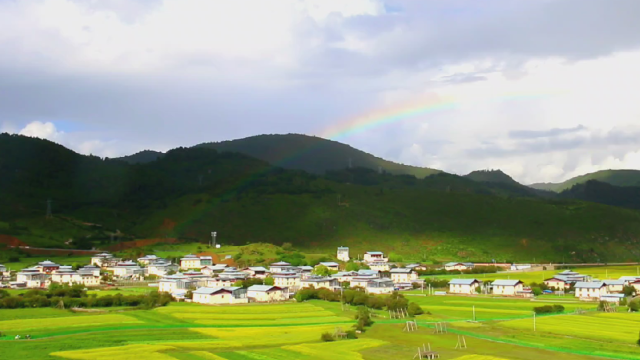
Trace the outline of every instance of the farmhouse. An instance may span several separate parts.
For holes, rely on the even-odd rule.
[[[248,303],[247,290],[240,287],[225,287],[213,288],[203,287],[193,291],[192,301],[196,303],[205,304],[229,304]]]
[[[146,256],[137,259],[138,263],[145,264],[143,265],[148,265],[157,261],[162,260],[155,255],[144,255]]]
[[[413,281],[418,279],[418,274],[414,270],[407,268],[395,268],[390,270],[391,280],[395,283],[410,283]]]
[[[370,279],[366,282],[365,289],[367,293],[374,294],[388,294],[394,292],[394,282],[387,278],[383,279]]]
[[[213,265],[213,261],[212,256],[200,256],[200,267],[205,266],[209,266]]]
[[[349,248],[347,247],[338,247],[337,250],[337,259],[341,261],[347,262],[350,260],[349,253]]]
[[[83,267],[79,269],[78,268],[78,273],[81,274],[90,274],[94,276],[100,276],[101,270],[99,267],[92,265],[87,265]]]
[[[290,263],[284,262],[275,262],[277,263],[272,263],[270,266],[270,271],[273,273],[279,273],[291,270],[293,268]]]
[[[227,264],[215,264],[217,265],[204,266],[201,268],[201,272],[210,276],[214,275],[213,274],[222,272],[227,266]]]
[[[368,264],[371,270],[380,271],[389,271],[391,268],[391,264],[387,262],[373,262]]]
[[[288,292],[284,289],[277,286],[267,285],[253,285],[247,289],[247,295],[250,301],[255,302],[268,302],[288,300],[289,296]]]
[[[369,251],[371,252],[366,252],[364,255],[364,261],[368,263],[388,262],[388,258],[385,258],[383,253],[378,251]]]
[[[54,271],[59,269],[61,266],[57,264],[48,260],[44,261],[38,263],[38,265],[34,267],[40,272],[43,273],[50,274]]]
[[[112,254],[106,253],[101,253],[93,256],[92,255],[91,261],[91,265],[94,265],[102,268],[106,268],[114,265],[122,259],[118,258],[114,258]]]
[[[127,261],[123,262],[120,262],[116,265],[110,268],[113,272],[113,277],[130,277],[134,275],[142,276],[144,274],[144,270],[133,261]]]
[[[623,289],[625,285],[625,282],[621,280],[603,280],[603,282],[607,287],[607,292],[610,293],[618,293],[623,292]]]
[[[302,278],[305,278],[311,275],[314,269],[314,267],[308,266],[299,266],[297,267],[292,269],[292,270],[301,274]]]
[[[474,265],[473,263],[465,262],[450,262],[445,264],[445,270],[448,271],[459,271],[468,270],[473,269]]]
[[[476,288],[480,287],[482,283],[479,279],[452,279],[449,283],[450,288],[449,291],[450,293],[463,294],[476,294]]]
[[[335,262],[320,262],[316,267],[320,266],[324,266],[328,268],[330,270],[338,271],[339,269],[339,264]]]
[[[624,294],[602,294],[600,298],[601,301],[605,301],[607,302],[619,304],[620,302],[625,296]]]
[[[252,277],[257,278],[266,278],[269,272],[270,271],[261,266],[257,266],[259,267],[248,267],[243,269],[242,271],[248,274]]]
[[[301,278],[300,274],[289,272],[291,273],[284,273],[276,274],[272,275],[274,281],[274,285],[283,288],[289,288],[293,292],[297,291],[301,285]]]
[[[146,275],[150,275],[163,276],[168,275],[169,272],[176,272],[179,270],[179,266],[170,262],[154,262],[146,267],[145,270]]]
[[[618,279],[622,281],[623,281],[625,285],[629,285],[637,280],[640,280],[640,277],[636,276],[623,276]]]
[[[328,277],[321,277],[311,276],[301,280],[301,288],[305,288],[309,287],[318,289],[323,288],[333,290],[339,286],[338,282],[336,279]]]
[[[350,288],[360,287],[364,289],[366,289],[368,285],[369,282],[373,280],[378,279],[377,277],[375,278],[368,276],[356,276],[358,277],[353,277],[350,281]],[[389,279],[386,279],[386,280],[392,282],[390,283],[394,283]]]
[[[180,259],[180,268],[185,270],[192,269],[199,269],[202,267],[201,263],[201,259],[197,255],[189,254],[184,256],[184,257]]]
[[[608,289],[606,284],[602,282],[579,282],[575,284],[575,297],[586,300],[599,299],[603,295],[608,294]]]
[[[336,279],[340,282],[349,282],[350,280],[358,275],[358,273],[354,271],[347,271],[343,272],[339,272],[335,274],[332,274],[331,277]]]
[[[74,277],[78,275],[76,271],[70,270],[57,270],[52,273],[50,280],[51,282],[60,283],[72,284],[73,282]]]
[[[519,280],[496,280],[491,284],[492,288],[492,293],[496,295],[515,296],[519,293],[523,291],[524,283]]]
[[[168,275],[161,279],[158,283],[158,292],[164,292],[173,293],[177,290],[186,290],[198,288],[199,280],[197,279],[189,277],[179,273],[174,275]]]
[[[18,273],[17,272],[17,276],[16,283],[24,284],[24,287],[31,288],[42,288],[46,286],[46,283],[49,277],[49,275],[42,273],[36,269],[31,269],[25,269]]]
[[[552,278],[546,279],[544,280],[544,284],[548,286],[549,288],[558,290],[562,290],[569,289],[571,285],[570,281],[566,279],[566,277],[559,275],[557,275]]]

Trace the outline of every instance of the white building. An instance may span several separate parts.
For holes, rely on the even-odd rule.
[[[258,267],[248,267],[243,269],[242,271],[246,273],[250,276],[255,278],[259,278],[263,279],[267,277],[270,271],[266,269],[267,268],[260,266],[256,266]]]
[[[377,251],[369,251],[371,252],[366,252],[364,255],[364,261],[368,263],[381,262],[388,262],[388,258],[384,257],[384,253]]]
[[[267,285],[253,285],[247,289],[247,295],[251,302],[270,302],[287,300],[289,297],[288,291],[284,289],[277,286]]]
[[[338,271],[339,269],[339,264],[335,262],[320,262],[316,267],[320,266],[324,266],[328,268],[329,270]]]
[[[416,271],[408,268],[395,268],[390,270],[391,280],[395,283],[410,283],[418,279],[418,275]]]
[[[33,269],[25,269],[18,273],[17,275],[16,283],[25,285],[19,287],[36,288],[44,288],[49,278],[49,275],[32,268]]]
[[[449,283],[450,288],[449,291],[450,293],[461,294],[476,294],[476,288],[480,287],[482,283],[479,279],[452,279]]]
[[[391,264],[387,262],[372,262],[368,264],[371,270],[380,271],[390,271],[391,269]]]
[[[144,255],[146,256],[137,259],[138,262],[145,265],[148,265],[155,262],[162,260],[155,255]]]
[[[270,271],[273,273],[280,273],[285,272],[291,270],[293,268],[290,263],[284,262],[275,262],[277,263],[272,263],[270,266]]]
[[[105,268],[113,266],[122,259],[113,257],[113,255],[108,253],[101,253],[95,255],[91,257],[91,265],[94,265],[103,268]]]
[[[325,288],[331,290],[338,288],[339,286],[337,279],[329,277],[321,277],[311,276],[305,279],[302,279],[300,284],[301,288],[306,288],[308,287],[318,289]]]
[[[473,263],[465,262],[450,262],[445,264],[445,270],[450,271],[459,271],[468,270],[473,269],[474,265]]]
[[[515,296],[522,292],[524,289],[524,283],[519,280],[495,280],[492,284],[492,292],[494,295]]]
[[[180,259],[180,268],[185,270],[192,269],[199,269],[202,267],[201,264],[201,259],[197,255],[189,254]]]
[[[231,304],[248,303],[247,290],[240,287],[227,287],[213,288],[203,287],[193,291],[193,297],[192,301],[195,303],[206,304]]]
[[[171,294],[179,290],[195,290],[198,286],[200,280],[196,278],[192,278],[180,273],[173,275],[168,275],[158,281],[158,292],[166,292]]]
[[[273,274],[272,276],[274,280],[274,285],[283,288],[288,288],[290,292],[295,293],[301,286],[301,275],[296,273],[281,273],[277,274]]]
[[[341,261],[347,262],[350,260],[349,253],[349,248],[347,247],[338,247],[337,250],[337,259]]]
[[[368,279],[364,287],[366,292],[370,294],[387,294],[391,293],[395,290],[393,281],[386,278],[384,279],[378,278],[374,279]]]
[[[622,280],[603,280],[603,282],[607,287],[607,292],[610,293],[618,293],[623,292],[625,284],[626,283]]]
[[[145,274],[148,275],[164,276],[169,274],[171,272],[176,272],[179,270],[179,266],[170,262],[155,262],[148,265],[145,269]]]
[[[587,300],[600,299],[601,296],[609,293],[608,288],[606,284],[602,282],[577,282],[574,287],[575,291],[575,297],[583,300]]]

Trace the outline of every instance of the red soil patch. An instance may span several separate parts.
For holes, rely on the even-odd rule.
[[[156,238],[154,239],[143,239],[124,242],[119,243],[108,247],[107,250],[115,252],[115,251],[119,251],[153,245],[157,243],[168,243],[172,244],[180,242],[174,238]]]
[[[56,249],[34,248],[21,248],[21,250],[32,255],[53,256],[67,256],[70,254],[78,256],[85,255],[91,255],[96,254],[102,251],[90,250],[66,249]]]
[[[8,246],[27,246],[27,244],[21,241],[17,238],[12,236],[0,234],[0,244],[4,244]]]
[[[211,252],[200,252],[202,253],[198,253],[195,255],[202,256],[211,256],[212,258],[213,264],[226,264],[230,266],[236,267],[237,265],[233,259],[234,258],[226,259],[220,259],[219,255]]]
[[[170,219],[165,218],[163,221],[163,223],[160,228],[160,229],[165,230],[173,230],[176,225],[176,222],[175,222]]]

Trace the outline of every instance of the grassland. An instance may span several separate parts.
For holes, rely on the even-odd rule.
[[[474,298],[447,296],[410,296],[411,300],[420,303],[427,313],[417,318],[419,329],[411,333],[403,332],[404,319],[388,319],[384,311],[376,311],[374,326],[354,340],[345,340],[327,343],[320,342],[320,333],[334,332],[337,327],[349,329],[354,322],[354,310],[343,311],[340,304],[315,300],[303,303],[269,304],[253,304],[234,306],[205,306],[181,303],[151,310],[118,311],[105,314],[72,313],[66,310],[40,309],[0,310],[0,329],[5,335],[0,341],[0,346],[8,359],[104,359],[127,359],[136,358],[168,360],[180,359],[257,360],[317,359],[321,360],[352,359],[410,359],[416,354],[417,348],[427,343],[445,359],[475,360],[534,359],[544,358],[566,360],[598,358],[591,355],[619,359],[640,359],[640,349],[635,344],[640,315],[627,313],[601,313],[590,311],[583,315],[568,315],[577,307],[585,308],[585,304],[577,302],[563,303],[568,313],[537,318],[537,331],[533,333],[531,311],[538,303],[523,299]],[[433,323],[443,321],[449,322],[449,334],[433,334]],[[465,335],[468,349],[454,349],[459,335]],[[30,333],[35,340],[11,340],[14,335]],[[477,322],[471,322],[471,306],[475,306]]]

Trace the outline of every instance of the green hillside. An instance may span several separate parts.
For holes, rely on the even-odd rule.
[[[566,181],[559,183],[539,183],[528,185],[531,187],[537,189],[558,192],[569,189],[574,185],[584,183],[590,180],[594,180],[617,186],[640,186],[640,170],[604,170],[572,178]]]
[[[297,169],[316,174],[323,174],[327,171],[347,168],[351,162],[351,167],[362,167],[377,170],[381,170],[393,174],[407,174],[422,178],[439,172],[439,170],[418,167],[396,163],[379,158],[342,143],[317,137],[297,134],[288,134],[284,135],[259,135],[236,140],[201,144],[197,146],[202,147],[213,148],[219,151],[238,152],[268,162],[273,165],[289,169]]]
[[[588,201],[640,210],[640,186],[615,186],[608,183],[592,180],[575,185],[569,189],[562,191],[558,196],[566,199],[574,199]]]
[[[336,246],[347,245],[356,252],[379,250],[417,260],[445,260],[449,259],[539,261],[604,261],[637,260],[640,256],[640,212],[608,206],[570,200],[551,200],[533,196],[507,184],[474,181],[464,177],[441,173],[421,179],[411,175],[394,175],[360,167],[330,171],[325,176],[273,167],[263,161],[234,152],[221,152],[205,147],[173,149],[155,162],[133,165],[120,161],[80,155],[52,142],[15,135],[0,134],[0,204],[0,234],[11,235],[31,245],[87,248],[125,239],[177,237],[186,241],[208,242],[211,231],[217,231],[219,243],[240,245],[261,242],[280,244],[287,242],[310,253],[333,253]],[[47,199],[52,199],[53,219],[44,219]]]
[[[520,196],[540,197],[551,198],[555,197],[554,193],[546,190],[536,189],[521,184],[500,170],[477,170],[479,171],[474,171],[464,176],[466,178],[474,181],[483,183],[487,186],[497,190],[502,190],[503,193],[507,193],[516,194]]]

